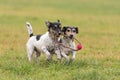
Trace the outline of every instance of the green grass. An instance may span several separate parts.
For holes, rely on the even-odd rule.
[[[120,78],[120,0],[66,0],[57,0],[59,1],[53,0],[19,0],[0,0],[0,80],[119,80]],[[49,62],[48,63],[45,59],[45,55],[41,56],[39,61],[38,64],[33,63],[29,63],[27,56],[26,49],[25,45],[29,37],[28,34],[26,26],[26,21],[30,21],[33,27],[34,33],[37,34],[44,34],[47,30],[47,29],[44,22],[47,19],[51,21],[55,21],[58,19],[62,20],[61,21],[63,26],[65,25],[69,25],[78,26],[79,28],[79,34],[77,35],[78,39],[82,42],[83,48],[81,51],[77,52],[77,55],[75,61],[69,65],[65,63],[64,59],[61,64],[57,60],[55,55],[53,61]]]

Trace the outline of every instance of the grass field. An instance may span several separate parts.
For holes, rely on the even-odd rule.
[[[120,0],[0,0],[0,80],[119,80],[120,78]],[[45,33],[47,29],[44,22],[47,19],[51,21],[55,21],[58,19],[62,20],[61,21],[63,26],[65,25],[69,25],[78,26],[79,28],[79,34],[77,35],[78,39],[82,42],[83,48],[81,51],[77,52],[77,56],[74,62],[68,65],[64,63],[65,61],[64,59],[61,64],[57,60],[55,55],[54,58],[52,62],[47,62],[45,59],[45,55],[41,56],[39,61],[38,64],[30,63],[29,62],[27,58],[26,47],[26,43],[29,37],[28,34],[25,22],[27,21],[31,22],[35,34],[43,34]]]

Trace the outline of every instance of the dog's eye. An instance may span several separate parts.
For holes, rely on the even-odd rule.
[[[73,30],[73,33],[77,32],[75,31],[77,30]]]
[[[70,30],[67,30],[67,32],[70,32]]]

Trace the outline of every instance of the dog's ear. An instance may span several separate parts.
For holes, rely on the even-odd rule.
[[[60,20],[59,19],[56,21],[60,23]]]
[[[78,28],[79,27],[75,27],[76,33],[78,34],[79,33]]]
[[[61,23],[59,19],[56,21],[58,22],[60,27],[61,27]]]
[[[48,28],[50,26],[50,22],[47,20],[46,19],[45,23]]]
[[[50,22],[47,20],[46,19],[45,23],[48,28],[48,31],[50,31]]]
[[[65,34],[67,28],[65,26],[62,28],[62,32]]]

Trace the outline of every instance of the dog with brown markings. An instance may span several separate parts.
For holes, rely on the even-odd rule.
[[[60,53],[61,54],[61,59],[63,57],[66,59],[67,62],[73,61],[75,59],[76,56],[76,51],[72,50],[72,49],[70,49],[70,48],[76,49],[76,45],[75,44],[74,38],[76,34],[78,34],[78,27],[73,27],[73,26],[66,26],[62,28],[62,35],[63,35],[62,38],[60,39],[60,43],[63,44],[59,46],[59,49],[56,51],[56,53]],[[72,57],[71,58],[69,58],[69,55],[72,54]],[[65,45],[65,46],[62,46],[62,45]],[[70,48],[67,48],[67,47],[70,47]],[[65,47],[65,46],[67,46]]]

